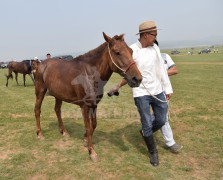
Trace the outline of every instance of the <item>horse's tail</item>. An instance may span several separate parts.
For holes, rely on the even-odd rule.
[[[9,78],[13,79],[12,70],[12,63],[11,61],[8,65],[8,76],[6,73],[5,75],[7,78],[8,80]]]
[[[12,73],[7,74],[9,75],[5,74],[5,75],[8,80],[10,78],[13,79],[13,77]]]

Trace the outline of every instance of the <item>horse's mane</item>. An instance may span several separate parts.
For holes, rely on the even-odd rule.
[[[104,49],[108,43],[106,42],[105,42],[98,47],[92,50],[88,51],[88,52],[73,59],[75,61],[87,61],[93,57],[94,57],[96,60],[98,55],[99,56]],[[111,39],[115,40],[124,41],[124,37],[123,39],[124,34],[120,34],[122,35],[116,35]]]
[[[82,55],[80,55],[73,59],[75,61],[79,61],[88,60],[89,58],[96,57],[100,54],[101,54],[101,53],[104,49],[107,43],[106,42],[102,44],[98,47],[94,49],[89,51],[86,53]]]
[[[24,60],[21,62],[26,62],[31,60]]]
[[[28,63],[33,60],[24,60],[20,62]]]

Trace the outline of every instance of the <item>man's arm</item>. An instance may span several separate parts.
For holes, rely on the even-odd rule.
[[[111,96],[115,95],[118,96],[119,94],[119,92],[118,92],[121,87],[127,84],[127,80],[126,79],[122,79],[120,83],[109,91],[107,94],[107,95],[111,97]]]
[[[175,65],[171,67],[167,70],[168,76],[176,75],[178,73],[178,69],[177,69],[176,65]]]
[[[127,84],[127,80],[126,79],[122,79],[120,83],[114,88],[113,89],[114,92],[118,92],[119,89],[123,86]]]

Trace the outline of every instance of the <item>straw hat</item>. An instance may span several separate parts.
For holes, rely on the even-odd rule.
[[[141,33],[153,31],[158,30],[160,29],[157,29],[156,25],[154,21],[148,21],[141,23],[139,26],[139,33],[135,34],[137,35]]]

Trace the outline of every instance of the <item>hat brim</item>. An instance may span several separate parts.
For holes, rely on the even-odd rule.
[[[151,29],[153,30],[148,30],[142,31],[137,33],[136,35],[138,35],[142,33],[154,31],[160,30],[162,29]]]

